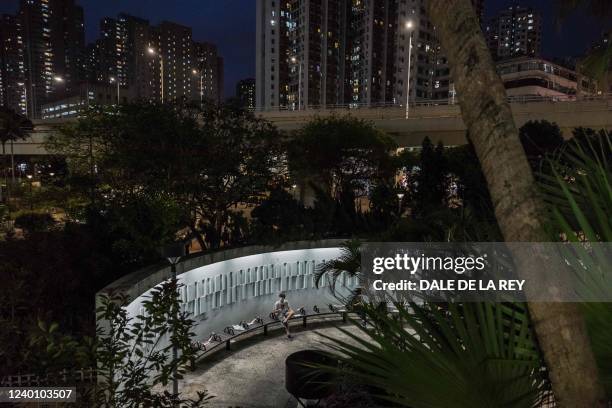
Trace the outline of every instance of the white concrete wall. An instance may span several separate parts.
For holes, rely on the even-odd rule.
[[[199,267],[180,274],[178,278],[181,287],[181,297],[184,308],[196,322],[195,331],[198,340],[207,339],[211,332],[221,333],[225,327],[244,321],[249,321],[258,316],[267,319],[280,291],[285,292],[290,305],[296,310],[301,307],[305,307],[309,313],[315,304],[323,311],[328,311],[327,304],[339,302],[332,295],[328,285],[317,289],[314,285],[313,274],[317,266],[324,261],[337,258],[340,254],[340,248],[315,248],[286,251],[269,252],[231,259]],[[151,289],[132,301],[127,308],[129,315],[133,317],[144,312],[142,303],[150,293]],[[351,288],[356,286],[357,278],[346,278],[341,281]],[[347,289],[342,289],[341,293],[348,294]]]

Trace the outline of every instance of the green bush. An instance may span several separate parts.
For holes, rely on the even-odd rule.
[[[32,212],[28,213],[24,213],[18,216],[15,220],[15,227],[23,229],[29,232],[36,232],[47,231],[55,225],[55,221],[51,215],[47,213],[37,213]]]

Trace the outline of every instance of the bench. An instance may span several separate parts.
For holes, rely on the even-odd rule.
[[[202,352],[199,357],[200,358],[218,348],[221,344],[225,344],[225,349],[229,351],[231,348],[231,342],[248,333],[252,333],[261,329],[264,335],[267,335],[269,327],[276,325],[280,325],[281,321],[276,313],[270,313],[266,322],[258,315],[249,322],[242,321],[237,324],[227,326],[223,329],[223,333],[213,333],[203,342],[196,341],[194,345]],[[290,321],[302,319],[302,326],[306,327],[309,318],[318,318],[341,315],[343,323],[347,323],[347,314],[349,313],[343,305],[330,305],[329,306],[330,313],[322,313],[317,305],[314,305],[310,315],[304,307],[298,308],[297,313],[293,315]]]

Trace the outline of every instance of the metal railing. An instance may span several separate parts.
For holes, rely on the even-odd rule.
[[[34,374],[28,374],[10,375],[3,377],[0,382],[0,386],[5,387],[22,387],[45,386],[52,384],[92,383],[96,381],[96,370],[93,368],[82,368],[75,370],[69,370],[65,369],[58,372],[41,376]]]
[[[298,113],[311,111],[332,110],[371,109],[398,108],[405,108],[405,104],[401,103],[350,103],[348,104],[306,105],[299,110],[290,106],[281,106],[272,108],[268,107],[257,107],[250,110],[257,113],[276,112],[293,112]],[[541,96],[537,95],[515,96],[507,96],[506,99],[508,103],[521,103],[574,102],[593,101],[612,100],[612,93],[597,95],[585,95],[578,97],[574,95]],[[411,100],[409,103],[409,107],[449,106],[459,105],[459,98],[453,99],[425,99]]]

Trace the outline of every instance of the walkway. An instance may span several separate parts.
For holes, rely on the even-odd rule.
[[[212,408],[297,408],[297,402],[285,389],[284,383],[285,373],[285,358],[292,353],[300,350],[316,348],[326,348],[321,344],[326,341],[313,330],[300,331],[296,328],[293,339],[289,340],[279,331],[274,331],[267,340],[262,340],[261,335],[240,342],[232,347],[236,350],[229,352],[221,351],[204,361],[199,369],[194,372],[186,374],[186,378],[180,383],[179,387],[183,396],[192,398],[196,396],[196,392],[205,389],[214,397],[208,406]],[[340,338],[348,339],[334,327],[323,326],[315,331]],[[346,325],[351,331],[359,329]]]

